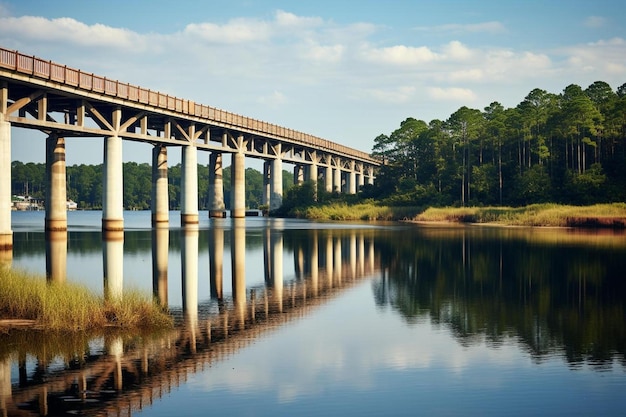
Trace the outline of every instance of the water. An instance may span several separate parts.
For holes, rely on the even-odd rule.
[[[54,248],[43,240],[41,213],[13,213],[15,245],[12,266],[50,275],[56,268],[66,272],[67,281],[80,282],[101,293],[120,275],[123,292],[135,287],[165,297],[178,323],[176,330],[156,335],[66,335],[0,334],[0,409],[6,415],[72,415],[76,414],[168,416],[173,415],[350,415],[619,416],[626,410],[626,313],[626,237],[618,233],[548,229],[421,226],[397,224],[346,224],[255,218],[236,223],[228,219],[210,220],[203,212],[198,230],[189,232],[177,227],[177,213],[171,213],[172,230],[158,234],[149,228],[150,213],[126,212],[124,245],[101,241],[99,212],[72,212],[69,218],[66,262],[50,261]]]

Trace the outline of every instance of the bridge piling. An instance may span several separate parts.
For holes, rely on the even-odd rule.
[[[241,218],[245,217],[245,158],[244,154],[240,152],[232,153],[231,176],[231,218]]]
[[[65,139],[53,132],[46,140],[46,189],[45,212],[45,228],[46,232],[55,231],[67,231],[67,192],[65,150]]]
[[[181,225],[184,226],[190,224],[198,224],[199,220],[198,207],[198,189],[197,166],[197,148],[192,145],[187,145],[182,147],[182,176],[181,181],[182,185],[181,212]]]
[[[160,145],[155,145],[152,150],[152,201],[151,208],[152,214],[151,222],[153,227],[163,227],[167,228],[169,224],[168,166],[167,161],[167,147]]]
[[[124,230],[123,211],[123,175],[122,152],[122,138],[118,136],[106,137],[104,142],[103,193],[103,209],[102,228],[104,233],[111,232],[118,232]]]
[[[7,251],[12,249],[13,245],[13,235],[11,227],[11,134],[11,127],[10,123],[4,120],[4,113],[0,111],[0,250]],[[0,107],[7,107],[1,103],[6,101],[0,97]]]
[[[222,153],[217,152],[213,152],[210,154],[209,167],[209,217],[216,217],[220,218],[224,217],[225,212],[225,208],[223,186],[223,176]]]

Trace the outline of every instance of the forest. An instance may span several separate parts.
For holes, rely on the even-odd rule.
[[[626,83],[614,91],[607,82],[597,81],[585,88],[571,84],[558,94],[535,88],[514,108],[507,108],[495,101],[482,110],[462,106],[445,120],[424,121],[412,117],[406,118],[394,132],[375,136],[372,155],[382,162],[374,184],[362,187],[357,196],[327,195],[320,188],[315,193],[310,184],[292,188],[294,174],[283,170],[284,207],[314,203],[315,195],[319,204],[342,199],[351,203],[366,200],[389,206],[519,206],[549,202],[577,205],[626,201]],[[101,209],[102,189],[102,166],[75,165],[67,167],[68,198],[77,202],[81,209]],[[124,205],[126,209],[149,209],[151,196],[151,165],[128,162],[123,166],[124,184]],[[43,199],[45,194],[45,164],[12,162],[12,191],[14,195],[29,195],[36,199]],[[246,206],[256,208],[262,205],[263,186],[262,173],[249,167],[246,171]],[[169,168],[170,209],[179,209],[181,165]],[[198,166],[199,208],[206,209],[208,204],[208,166]],[[230,191],[230,167],[224,169],[225,200],[228,206]]]
[[[80,164],[66,167],[67,198],[78,203],[78,209],[102,209],[102,165],[88,165]],[[123,166],[124,189],[123,194],[124,208],[128,210],[149,210],[151,206],[152,174],[151,164],[146,163],[125,162]],[[19,161],[12,161],[12,194],[28,196],[36,200],[42,201],[45,197],[45,163],[23,163]],[[245,176],[246,205],[251,208],[257,208],[262,205],[263,191],[263,180],[261,172],[252,168],[246,168]],[[168,168],[169,196],[170,209],[175,210],[180,208],[181,185],[181,165],[177,164]],[[208,202],[209,166],[198,165],[198,174],[199,210],[208,209]],[[229,209],[230,197],[230,166],[223,169],[224,195],[226,205]],[[293,183],[293,174],[283,170],[283,185],[286,190]]]
[[[384,162],[373,185],[362,190],[362,195],[392,206],[472,206],[495,205],[519,206],[549,202],[578,205],[626,201],[626,83],[614,91],[607,82],[596,81],[585,89],[573,84],[567,86],[559,95],[535,88],[514,108],[505,108],[496,101],[482,110],[462,106],[445,120],[433,120],[428,123],[412,117],[406,119],[391,134],[381,134],[375,138],[372,155]]]

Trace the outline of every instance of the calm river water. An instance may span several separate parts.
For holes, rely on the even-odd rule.
[[[126,212],[124,241],[103,241],[100,231],[101,212],[70,212],[68,236],[45,242],[42,212],[13,212],[14,248],[11,267],[48,275],[50,280],[80,282],[97,292],[139,290],[152,293],[169,306],[177,321],[175,330],[156,334],[45,335],[24,331],[0,332],[0,415],[274,416],[534,416],[623,416],[626,411],[626,235],[609,232],[511,228],[423,226],[400,224],[326,223],[260,218],[210,220],[204,212],[198,229],[179,229],[179,213],[172,213],[170,230],[150,230],[150,212]]]

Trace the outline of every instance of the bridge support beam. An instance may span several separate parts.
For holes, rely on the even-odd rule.
[[[356,173],[354,167],[354,162],[352,162],[350,168],[348,172],[348,185],[347,192],[350,194],[356,194]]]
[[[45,222],[45,228],[46,232],[53,231],[67,231],[67,208],[66,175],[65,148],[65,143],[64,138],[58,137],[54,132],[46,140],[46,183]]]
[[[117,136],[105,138],[104,147],[104,164],[103,187],[103,210],[102,227],[104,233],[124,231],[123,216],[123,176],[122,153],[122,138]]]
[[[223,185],[223,172],[222,153],[216,152],[212,152],[210,156],[209,165],[209,217],[218,217],[220,218],[224,217],[225,209]]]
[[[336,167],[333,171],[334,175],[334,181],[333,179],[334,188],[338,193],[342,193],[342,178],[341,171],[340,167]]]
[[[197,165],[197,148],[192,145],[187,145],[182,147],[182,170],[181,181],[182,185],[181,224],[183,226],[194,224],[198,224],[199,220],[198,209],[198,188]]]
[[[333,192],[333,182],[332,167],[327,165],[324,169],[324,176],[325,188],[326,192]]]
[[[304,173],[303,166],[298,164],[297,163],[294,167],[294,172],[293,177],[294,185],[301,185],[304,181]]]
[[[316,163],[312,163],[314,164],[308,166],[308,177],[307,179],[313,183],[314,199],[316,202],[318,199],[318,166]]]
[[[273,210],[280,208],[282,205],[282,199],[283,193],[282,184],[283,180],[282,173],[282,159],[278,158],[272,160],[271,179],[271,184],[270,209]]]
[[[266,160],[263,164],[263,204],[269,208],[270,204],[271,196],[271,161]]]
[[[13,235],[11,227],[11,132],[11,127],[9,122],[4,121],[3,110],[1,107],[6,107],[5,99],[0,97],[0,251],[10,251],[13,246]],[[5,90],[0,88],[0,93]],[[4,96],[4,94],[0,94],[0,96]]]
[[[232,153],[231,174],[231,218],[241,218],[245,217],[245,155],[240,152]]]
[[[158,145],[152,149],[152,187],[151,222],[153,227],[168,227],[169,223],[169,203],[168,180],[167,147]]]

